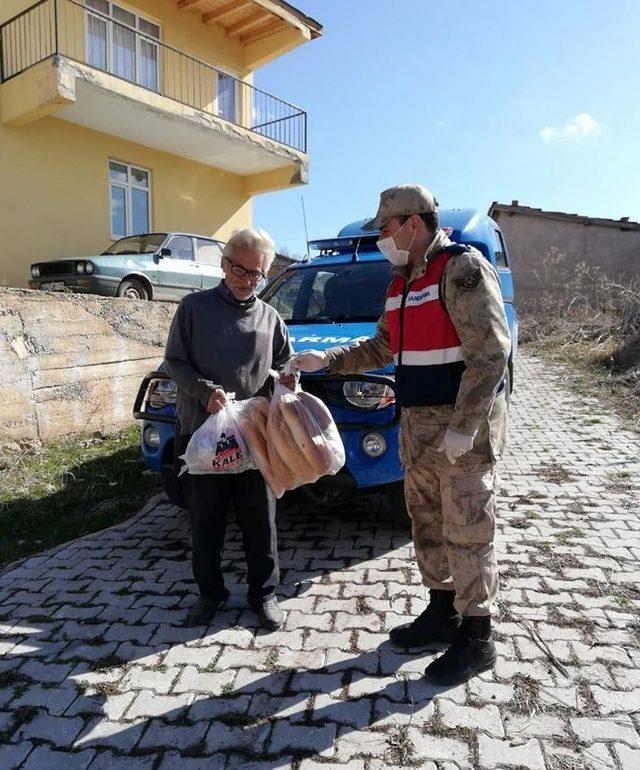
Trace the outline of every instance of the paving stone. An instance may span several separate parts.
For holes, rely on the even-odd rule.
[[[74,746],[79,747],[107,747],[123,751],[130,751],[135,746],[143,732],[145,725],[144,721],[133,723],[121,722],[98,718],[92,721],[75,741]]]
[[[181,751],[187,750],[200,743],[204,738],[208,728],[207,724],[203,722],[190,726],[183,725],[177,726],[166,723],[155,718],[149,724],[139,744],[139,748],[146,749],[159,747],[176,748]]]
[[[138,757],[129,757],[113,753],[109,751],[105,751],[97,754],[95,758],[89,767],[89,770],[153,770],[158,757],[154,754]]]
[[[173,688],[173,693],[209,693],[213,695],[220,695],[233,683],[236,673],[234,670],[225,671],[217,673],[202,672],[194,666],[185,666],[179,676]]]
[[[4,770],[13,770],[18,767],[32,750],[34,744],[24,741],[19,744],[12,744],[0,745],[0,767]]]
[[[336,735],[336,725],[330,724],[319,726],[313,726],[307,725],[303,726],[292,724],[285,720],[279,720],[276,724],[271,737],[268,748],[268,753],[277,755],[287,750],[299,751],[312,751],[321,756],[330,756],[333,752],[333,747]]]
[[[363,698],[356,701],[352,700],[337,699],[326,693],[318,693],[315,697],[314,705],[311,717],[313,721],[327,721],[336,723],[340,725],[348,725],[360,729],[367,727],[371,721],[372,700]]]
[[[415,727],[410,726],[407,731],[408,738],[415,750],[416,757],[420,760],[450,760],[462,768],[471,768],[468,744],[461,740],[433,735],[424,732]]]
[[[193,699],[193,694],[189,693],[170,695],[158,695],[150,691],[140,691],[127,712],[127,719],[135,719],[139,717],[161,717],[167,720],[174,720],[179,719],[182,713],[191,703]]]
[[[614,746],[615,752],[620,762],[622,770],[636,770],[640,765],[640,750],[632,748],[623,744],[616,743]]]
[[[259,755],[263,753],[264,745],[271,728],[269,724],[250,725],[245,727],[241,726],[230,726],[217,722],[213,722],[210,727],[206,736],[206,751],[213,753],[230,749],[239,750],[250,754]]]
[[[32,685],[21,696],[13,701],[11,705],[12,709],[22,706],[33,706],[45,709],[51,714],[57,716],[61,716],[78,695],[78,690],[73,686],[43,687],[39,685]]]
[[[247,712],[248,716],[258,718],[270,718],[285,719],[291,722],[300,722],[306,720],[306,711],[308,707],[310,696],[306,694],[301,694],[294,696],[275,697],[267,693],[258,693],[252,697],[250,706]]]
[[[18,742],[23,740],[34,739],[44,740],[60,747],[66,747],[71,745],[82,729],[84,724],[82,719],[78,717],[67,717],[53,716],[48,714],[38,713],[34,719],[22,725],[13,737],[14,741]]]
[[[479,708],[459,705],[447,700],[443,697],[439,700],[441,717],[443,722],[447,727],[454,728],[462,725],[473,730],[482,731],[493,737],[504,738],[504,730],[498,707],[489,705]]]
[[[247,694],[234,697],[214,698],[208,696],[200,695],[196,695],[188,713],[189,720],[195,722],[203,720],[215,720],[219,718],[230,717],[247,714],[251,702],[252,696]]]
[[[635,748],[640,748],[640,737],[630,717],[626,715],[617,715],[613,717],[605,718],[579,717],[570,719],[571,726],[580,739],[591,743],[599,741],[619,741]]]
[[[164,754],[159,770],[223,770],[228,757],[223,754],[218,754],[200,758],[186,757],[182,756],[176,751],[169,751]]]
[[[338,692],[342,690],[342,683],[343,675],[339,672],[331,674],[306,672],[295,674],[288,688],[294,692],[316,692],[323,693]]]
[[[640,687],[628,691],[624,690],[609,690],[592,684],[591,689],[594,698],[603,714],[634,712],[640,711]]]
[[[88,750],[77,752],[59,751],[53,750],[45,746],[38,746],[32,752],[23,766],[23,770],[85,770],[94,757],[95,752]]]
[[[535,739],[531,739],[521,745],[513,746],[506,741],[491,737],[484,734],[479,734],[479,750],[480,766],[489,770],[493,768],[515,767],[520,768],[525,767],[529,770],[545,770],[545,764],[539,743]]]
[[[424,726],[428,719],[433,716],[435,709],[435,702],[431,700],[416,704],[412,703],[397,703],[383,697],[375,699],[373,724],[378,728],[394,727],[399,725]]]

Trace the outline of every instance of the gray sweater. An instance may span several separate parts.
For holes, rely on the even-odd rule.
[[[172,322],[165,353],[165,368],[178,386],[177,407],[178,414],[177,435],[190,434],[202,425],[208,415],[206,407],[210,394],[218,387],[229,393],[234,393],[238,400],[258,395],[268,395],[273,385],[267,370],[281,368],[293,353],[286,325],[276,310],[256,297],[244,302],[237,301],[223,282],[216,288],[188,295],[180,303]]]

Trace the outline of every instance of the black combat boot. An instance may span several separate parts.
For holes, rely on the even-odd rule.
[[[458,639],[447,649],[445,653],[432,662],[425,671],[425,677],[429,683],[439,687],[452,687],[465,683],[477,674],[491,669],[496,659],[496,647],[491,635],[491,616],[485,616],[475,617],[465,616],[462,620]]]
[[[460,625],[462,619],[453,606],[455,595],[454,591],[431,589],[429,603],[427,607],[411,624],[395,628],[390,631],[390,640],[401,647],[414,647],[423,646],[433,643],[451,643],[457,638]]]

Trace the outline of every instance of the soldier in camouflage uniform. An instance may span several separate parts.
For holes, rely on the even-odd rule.
[[[293,369],[307,371],[327,370],[331,374],[355,373],[381,368],[395,360],[398,401],[402,407],[400,452],[405,471],[405,495],[418,565],[430,595],[427,609],[409,625],[391,630],[391,640],[408,648],[442,641],[451,645],[424,672],[430,682],[444,687],[459,684],[494,665],[496,654],[491,632],[491,609],[499,584],[494,542],[496,517],[495,464],[506,443],[506,370],[511,344],[498,278],[491,264],[474,248],[455,245],[438,226],[437,201],[422,185],[402,185],[382,192],[377,216],[364,229],[380,231],[379,249],[395,265],[385,307],[374,337],[347,347],[299,353],[293,360]]]

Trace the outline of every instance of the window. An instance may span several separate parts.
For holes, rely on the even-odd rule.
[[[113,239],[135,234],[146,233],[150,230],[150,172],[144,169],[115,161],[109,161],[111,235]]]
[[[154,40],[160,40],[160,26],[133,13],[108,0],[85,0],[86,11],[86,61],[92,66],[112,73],[117,76],[155,91],[159,91],[159,46]]]
[[[217,266],[221,266],[222,249],[222,245],[216,241],[197,238],[196,241],[196,261],[204,265]]]
[[[326,323],[335,322],[376,321],[383,312],[387,287],[391,278],[391,265],[385,261],[376,261],[317,267],[300,268],[287,271],[278,282],[270,287],[262,298],[276,308],[285,321],[293,324],[311,322]]]
[[[506,249],[502,235],[499,230],[496,229],[492,232],[494,233],[495,249],[496,267],[499,269],[508,269],[509,265],[508,265]]]
[[[218,115],[224,119],[233,122],[237,122],[236,99],[236,79],[223,73],[218,73],[217,83],[218,82],[217,96],[218,106]]]
[[[171,238],[165,246],[171,250],[170,258],[186,260],[194,260],[193,242],[191,237],[182,235],[178,235]]]

